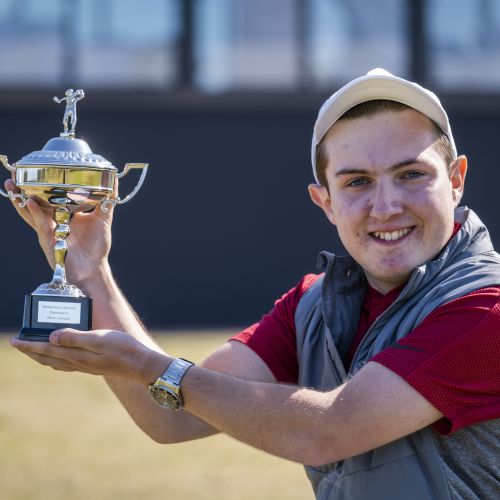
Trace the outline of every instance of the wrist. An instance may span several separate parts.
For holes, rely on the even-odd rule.
[[[158,378],[164,374],[174,359],[169,356],[150,349],[148,349],[149,353],[143,365],[137,374],[140,383],[145,386],[148,387],[155,382]]]
[[[110,265],[107,259],[106,259],[94,268],[93,271],[86,276],[82,278],[74,280],[74,284],[81,288],[88,296],[92,297],[99,294],[103,289],[112,288],[115,284]]]

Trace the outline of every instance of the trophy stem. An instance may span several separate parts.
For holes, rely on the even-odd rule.
[[[72,214],[67,207],[62,206],[57,208],[54,212],[53,218],[57,225],[54,231],[54,233],[57,239],[54,249],[55,261],[55,265],[53,278],[51,284],[63,285],[66,284],[65,262],[67,254],[68,247],[66,239],[70,233],[69,221],[71,220]]]
[[[55,263],[54,273],[52,281],[41,285],[33,292],[25,295],[25,300],[23,320],[23,325],[18,335],[19,339],[23,340],[48,342],[51,332],[57,329],[69,327],[88,331],[92,326],[91,315],[92,299],[86,297],[78,287],[67,283],[66,279],[65,264],[68,247],[66,240],[70,233],[69,223],[73,214],[65,205],[57,207],[53,213],[53,218],[56,223],[54,233],[57,239],[54,247]]]

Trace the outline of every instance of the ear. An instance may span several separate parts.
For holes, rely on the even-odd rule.
[[[321,208],[324,212],[329,221],[333,224],[335,224],[335,217],[333,211],[330,195],[326,187],[318,184],[310,184],[308,187],[309,194],[314,204]]]
[[[450,178],[452,189],[454,203],[456,208],[458,206],[463,195],[465,179],[468,165],[466,156],[461,154],[452,164],[450,170]]]

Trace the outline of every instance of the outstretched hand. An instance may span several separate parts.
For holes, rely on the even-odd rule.
[[[98,375],[124,377],[147,385],[155,380],[165,369],[169,362],[170,358],[148,348],[128,334],[119,331],[109,330],[79,331],[67,328],[52,332],[49,339],[49,343],[22,341],[15,337],[10,339],[11,345],[41,364],[62,371],[76,371]]]
[[[80,283],[93,274],[107,259],[111,246],[111,227],[113,215],[113,208],[106,213],[99,208],[95,208],[91,213],[75,213],[70,224],[71,233],[68,239],[68,250],[66,265],[66,270],[69,282]],[[51,267],[54,268],[54,245],[56,239],[54,233],[55,223],[53,219],[53,209],[44,207],[32,199],[28,199],[25,208],[20,208],[18,202],[14,201],[13,205],[20,216],[34,229],[37,234],[39,242]],[[5,189],[18,194],[19,190],[11,179],[5,181]]]

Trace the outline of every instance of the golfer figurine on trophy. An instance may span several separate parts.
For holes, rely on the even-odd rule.
[[[60,103],[64,100],[66,100],[66,107],[63,118],[64,136],[69,138],[72,134],[73,139],[74,137],[76,124],[77,122],[76,103],[85,97],[84,91],[80,89],[74,92],[72,88],[65,91],[65,97],[60,99],[55,96],[54,95],[53,99],[56,103]],[[68,130],[68,123],[71,118],[71,128],[72,129]]]
[[[56,241],[54,249],[55,264],[52,282],[40,285],[34,292],[25,295],[23,324],[18,336],[21,340],[46,341],[53,330],[66,327],[87,330],[92,328],[92,300],[77,287],[66,281],[65,264],[68,247],[66,240],[70,233],[70,221],[74,213],[96,209],[108,211],[110,207],[130,201],[140,189],[147,173],[148,163],[127,163],[121,173],[111,163],[101,156],[93,153],[85,141],[75,138],[75,128],[77,120],[76,103],[84,97],[84,91],[67,89],[63,98],[52,98],[56,102],[67,101],[63,120],[64,132],[48,141],[42,150],[30,153],[10,166],[6,155],[0,155],[0,161],[12,174],[13,179],[20,192],[4,191],[0,188],[0,194],[23,206],[29,197],[35,199],[42,205],[53,209],[53,217],[56,223],[55,231]],[[139,182],[129,195],[122,199],[114,193],[115,179],[125,176],[131,169],[142,169]]]

